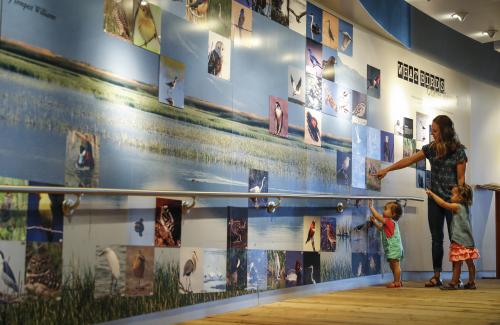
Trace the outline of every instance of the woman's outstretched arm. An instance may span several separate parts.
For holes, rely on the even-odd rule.
[[[425,155],[423,151],[422,150],[418,152],[412,155],[413,156],[406,157],[385,168],[378,171],[375,175],[376,176],[380,179],[384,178],[385,176],[388,172],[404,168],[409,166],[423,159],[425,159]]]

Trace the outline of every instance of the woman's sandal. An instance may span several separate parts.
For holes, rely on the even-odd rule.
[[[472,283],[469,282],[467,283],[463,286],[463,289],[474,290],[477,288],[474,282]]]
[[[424,286],[427,287],[439,287],[443,285],[443,284],[442,280],[434,276],[427,281]]]
[[[401,281],[399,282],[392,282],[387,285],[386,288],[399,288],[403,286],[402,282]]]
[[[448,283],[441,286],[440,289],[443,290],[456,290],[460,289],[460,285],[457,283],[458,284],[454,284],[450,282],[448,282]]]

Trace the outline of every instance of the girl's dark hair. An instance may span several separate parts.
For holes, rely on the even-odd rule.
[[[451,153],[454,153],[458,148],[463,147],[455,131],[453,122],[448,116],[444,115],[438,115],[433,119],[433,123],[437,124],[439,128],[441,141],[439,142],[434,141],[432,144],[436,151],[436,158],[440,159],[446,156]]]
[[[462,203],[463,203],[467,206],[471,206],[473,201],[473,193],[472,189],[469,185],[464,183],[463,185],[457,185],[458,192],[460,196],[462,199]]]
[[[387,205],[390,205],[391,211],[394,215],[393,219],[396,221],[397,221],[401,218],[402,214],[402,207],[400,203],[396,201],[390,201],[392,202],[388,202]]]

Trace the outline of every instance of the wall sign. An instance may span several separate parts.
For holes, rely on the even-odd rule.
[[[407,64],[400,61],[398,61],[398,77],[407,81],[434,91],[441,93],[445,93],[445,81],[444,79],[429,73]]]

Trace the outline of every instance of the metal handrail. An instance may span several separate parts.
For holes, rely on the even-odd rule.
[[[486,184],[483,184],[475,186],[480,189],[483,189],[495,191],[500,191],[500,184],[498,183],[490,183]]]
[[[56,186],[22,186],[0,185],[0,192],[19,193],[42,193],[66,195],[76,195],[76,201],[66,198],[63,203],[63,211],[66,216],[72,215],[80,203],[81,196],[86,195],[127,196],[151,196],[192,198],[192,202],[183,201],[182,205],[185,210],[193,208],[196,202],[196,198],[213,198],[217,197],[254,199],[259,198],[277,198],[277,202],[271,201],[267,203],[266,209],[272,213],[281,205],[281,200],[286,198],[291,199],[321,199],[355,201],[357,203],[362,200],[393,200],[404,201],[404,207],[407,201],[417,201],[421,202],[425,200],[417,197],[405,196],[355,196],[320,193],[262,193],[240,192],[211,192],[189,191],[172,191],[119,189],[101,188],[58,187]],[[339,201],[336,208],[339,212],[343,211],[344,205]]]
[[[422,198],[407,196],[358,196],[342,195],[322,193],[264,193],[238,192],[213,192],[191,191],[143,190],[120,189],[102,188],[90,188],[68,187],[36,186],[22,186],[0,185],[0,192],[23,193],[37,193],[60,194],[85,195],[125,196],[157,196],[180,197],[197,197],[212,198],[216,197],[239,198],[275,198],[306,199],[335,199],[364,200],[368,199],[379,200],[391,200],[424,201]]]

